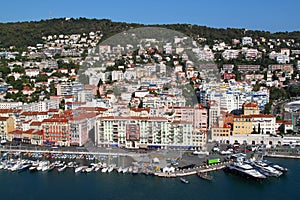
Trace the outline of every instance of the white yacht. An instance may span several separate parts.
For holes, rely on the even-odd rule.
[[[278,177],[282,175],[282,172],[270,166],[264,162],[260,161],[255,161],[251,163],[253,167],[261,173],[267,176],[274,176]]]
[[[266,176],[256,170],[250,165],[245,163],[239,162],[233,162],[233,163],[227,166],[226,169],[228,171],[233,173],[238,174],[247,178],[252,178],[256,179],[261,180],[266,178]]]

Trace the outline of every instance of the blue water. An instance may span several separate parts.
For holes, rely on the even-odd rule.
[[[266,200],[270,199],[274,200],[281,199],[300,199],[299,191],[300,185],[300,160],[284,159],[268,159],[289,168],[289,172],[278,178],[271,178],[261,183],[244,179],[234,175],[230,175],[220,171],[213,173],[214,181],[203,180],[196,176],[185,177],[191,184],[182,184],[178,178],[169,179],[140,175],[118,174],[113,172],[110,174],[101,174],[101,172],[86,174],[81,173],[77,174],[70,170],[60,173],[54,171],[45,173],[41,172],[31,173],[27,171],[19,173],[0,170],[0,184],[1,200],[12,199],[33,200],[40,199],[38,200],[83,199],[87,200],[92,199],[108,199],[115,200],[120,199],[124,200],[147,199],[170,199],[174,200],[191,199],[232,199],[239,199],[243,200],[252,199],[262,199]]]

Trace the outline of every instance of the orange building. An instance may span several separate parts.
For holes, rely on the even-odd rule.
[[[0,117],[0,135],[1,139],[6,140],[7,136],[7,134],[15,129],[15,125],[14,120],[12,117]]]
[[[51,118],[49,119],[44,119],[42,123],[43,139],[45,145],[53,145],[66,146],[70,146],[71,135],[70,131],[70,127],[69,120],[66,118]]]

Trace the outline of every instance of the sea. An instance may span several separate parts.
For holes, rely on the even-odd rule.
[[[190,184],[183,184],[179,178],[162,178],[140,174],[136,175],[128,174],[120,174],[113,172],[106,174],[99,172],[85,174],[81,173],[75,174],[73,170],[69,169],[60,173],[55,170],[51,172],[32,172],[26,171],[19,173],[0,170],[0,200],[64,200],[68,199],[97,200],[158,200],[162,199],[167,200],[187,200],[191,199],[204,200],[234,199],[242,200],[255,199],[259,200],[300,199],[300,160],[294,159],[281,159],[269,158],[268,160],[279,164],[290,169],[287,173],[278,178],[269,178],[262,182],[252,181],[235,175],[227,174],[223,170],[211,173],[213,177],[213,181],[203,180],[195,175],[186,177]]]

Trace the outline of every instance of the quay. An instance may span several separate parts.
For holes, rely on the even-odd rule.
[[[154,175],[160,177],[169,178],[173,178],[186,176],[195,175],[200,172],[201,173],[211,172],[221,170],[225,168],[226,166],[232,162],[232,160],[229,161],[223,162],[221,162],[216,164],[208,165],[203,165],[193,168],[185,170],[178,170],[172,173],[173,172],[162,173],[164,172],[155,172]]]
[[[141,155],[138,153],[128,153],[130,152],[125,153],[103,152],[97,152],[79,151],[61,151],[53,149],[54,150],[38,150],[20,149],[11,149],[3,148],[5,149],[0,149],[0,152],[13,152],[30,153],[44,153],[61,154],[71,154],[86,155],[90,155],[107,156],[126,156],[133,157]]]

